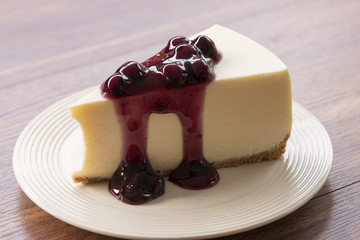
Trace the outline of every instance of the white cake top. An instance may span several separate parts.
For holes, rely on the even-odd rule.
[[[234,31],[219,25],[215,25],[210,28],[191,37],[191,40],[199,35],[206,35],[214,41],[217,48],[222,54],[222,58],[220,62],[214,66],[214,71],[216,75],[215,81],[237,79],[250,76],[278,72],[288,69],[285,65],[278,57],[261,45],[254,41]],[[108,100],[102,97],[100,93],[99,87],[98,90],[93,92],[79,100],[78,104],[82,104],[95,101]]]
[[[261,45],[254,41],[234,31],[219,25],[215,25],[210,28],[196,35],[206,35],[214,41],[217,48],[222,54],[222,58],[220,62],[216,64],[214,69],[216,76],[216,80],[232,79],[275,72],[279,72],[287,69],[285,65],[278,57]]]

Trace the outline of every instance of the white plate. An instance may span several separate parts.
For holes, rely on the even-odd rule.
[[[330,171],[333,156],[331,142],[325,129],[315,117],[297,103],[293,103],[293,130],[283,159],[255,164],[245,164],[236,168],[223,169],[219,171],[221,179],[218,185],[210,189],[199,191],[184,190],[166,181],[166,194],[147,204],[136,206],[126,205],[117,200],[108,193],[106,183],[84,186],[72,183],[70,175],[81,158],[83,149],[81,132],[77,124],[70,116],[68,112],[69,105],[90,91],[88,89],[71,96],[53,105],[36,117],[23,131],[16,144],[13,157],[13,167],[18,183],[30,199],[48,213],[68,223],[87,230],[110,236],[139,239],[166,239],[205,238],[222,236],[246,231],[269,223],[287,215],[302,206],[318,192],[325,182]]]

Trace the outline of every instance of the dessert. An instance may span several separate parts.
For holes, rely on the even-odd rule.
[[[216,25],[190,38],[178,37],[171,39],[165,48],[153,57],[142,63],[132,62],[125,63],[96,90],[81,99],[70,108],[71,114],[79,123],[83,131],[86,150],[83,168],[73,174],[74,182],[90,183],[110,179],[109,187],[112,194],[126,203],[135,204],[143,203],[162,195],[164,191],[164,180],[161,176],[169,175],[169,180],[182,187],[193,189],[203,189],[215,185],[219,179],[216,168],[237,166],[242,163],[276,159],[282,156],[291,130],[292,119],[290,79],[286,66],[272,53],[260,45],[238,33],[224,27]]]

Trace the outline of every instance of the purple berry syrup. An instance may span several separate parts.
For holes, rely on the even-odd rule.
[[[218,171],[203,157],[202,126],[202,112],[206,86],[216,78],[212,67],[222,59],[212,40],[205,36],[199,36],[191,41],[184,37],[175,37],[170,40],[165,48],[157,54],[142,63],[132,61],[124,64],[101,85],[102,96],[114,100],[123,135],[123,146],[124,152],[119,166],[110,179],[109,190],[117,199],[129,204],[141,204],[152,200],[164,194],[164,179],[152,167],[147,155],[147,132],[150,113],[175,113],[181,122],[183,131],[183,158],[180,164],[169,176],[169,181],[187,189],[204,189],[214,186],[219,180]]]

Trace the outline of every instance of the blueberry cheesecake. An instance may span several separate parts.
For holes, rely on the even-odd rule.
[[[81,169],[73,173],[73,182],[84,184],[109,180],[109,192],[123,202],[131,204],[145,203],[164,194],[165,180],[187,189],[204,189],[214,186],[220,179],[217,168],[234,167],[243,163],[279,159],[283,154],[291,131],[292,121],[292,102],[290,77],[286,66],[280,59],[261,45],[238,33],[218,25],[216,25],[190,38],[180,36],[170,39],[165,48],[158,53],[143,62],[130,61],[123,64],[95,90],[79,100],[70,107],[71,116],[79,123],[83,133],[85,149],[85,158]]]

